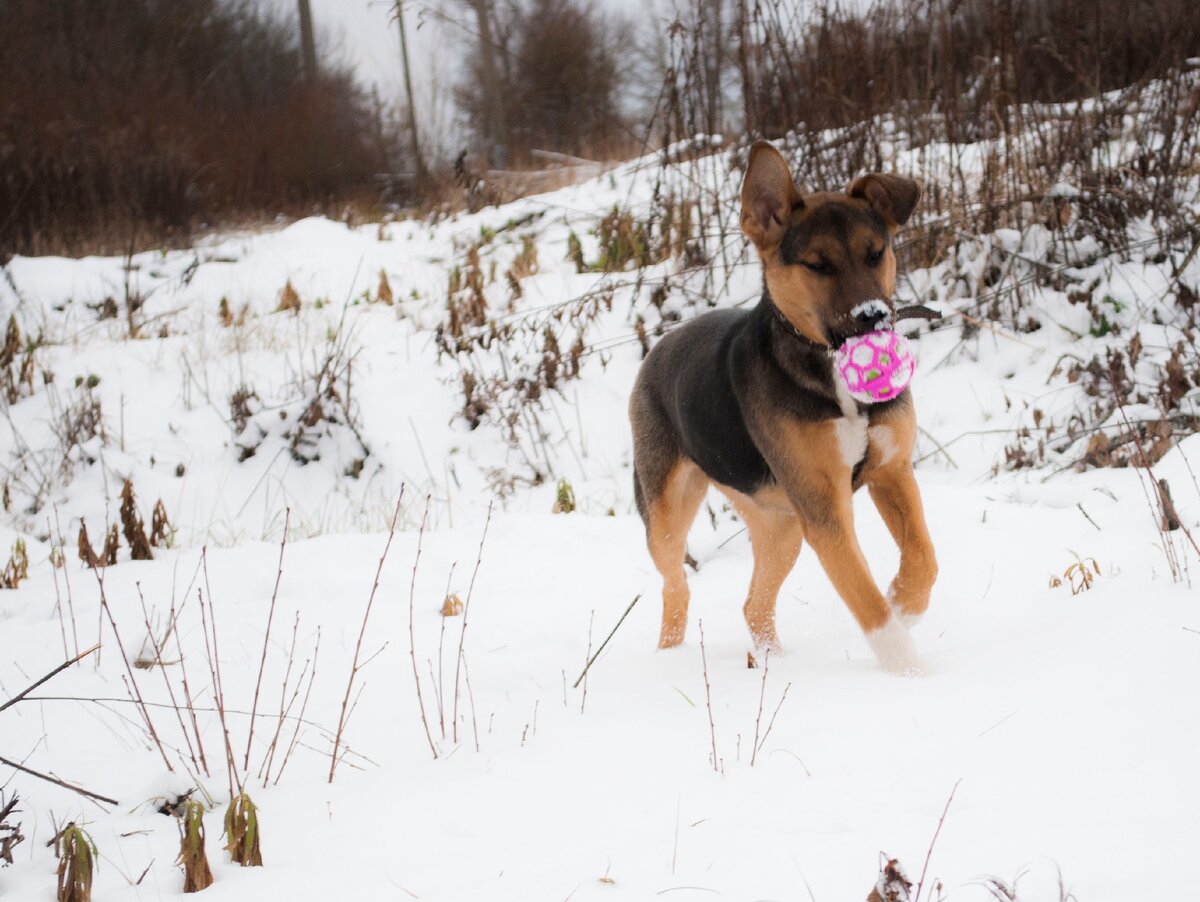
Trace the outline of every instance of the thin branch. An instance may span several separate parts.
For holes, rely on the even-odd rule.
[[[108,603],[104,585],[104,579],[100,572],[101,568],[93,568],[99,589],[101,611],[108,619],[116,640],[121,658],[127,672],[130,685],[129,690],[136,698],[139,712],[142,716],[148,731],[163,759],[168,771],[174,772],[174,768],[157,733],[148,709],[143,699],[111,609]]]
[[[468,589],[467,599],[464,604],[463,619],[456,662],[455,677],[454,701],[452,715],[452,735],[454,743],[458,743],[458,703],[460,695],[460,673],[463,663],[465,636],[467,628],[467,619],[474,586],[481,562],[484,545],[492,514],[493,506],[489,501],[488,511],[477,554],[477,558]]]
[[[578,688],[591,666],[596,661],[615,633],[620,626],[641,597],[639,593],[630,603],[613,628],[596,651],[587,662],[583,671],[574,683],[572,688]]]
[[[144,623],[155,654],[155,659],[158,664],[173,708],[194,767],[199,770],[199,763],[185,724],[163,661],[162,648],[153,630],[141,586],[139,581],[136,588],[143,614]],[[164,637],[164,643],[169,636],[170,630],[174,629],[173,622],[169,621],[168,633]]]
[[[410,585],[408,626],[410,641],[410,652],[416,693],[422,725],[433,757],[437,759],[439,755],[431,734],[424,705],[415,647],[414,613],[415,601],[415,584],[431,500],[431,496],[427,495],[425,509],[419,529],[417,547],[412,569],[412,575]]]
[[[0,756],[0,763],[48,782],[55,784],[89,798],[116,806],[120,804],[117,800],[101,795],[71,784],[59,779],[31,769],[23,765]]]
[[[763,673],[761,682],[760,697],[756,717],[751,759],[750,763],[751,767],[755,766],[757,753],[760,747],[759,734],[761,719],[769,666],[770,649],[768,648],[764,655]]]
[[[341,708],[338,725],[334,738],[328,782],[333,782],[338,762],[338,754],[341,743],[341,738],[348,719],[351,696],[355,679],[360,668],[359,660],[369,618],[381,577],[382,571],[391,546],[402,505],[405,488],[402,484],[390,526],[386,543],[378,565],[374,581],[363,616],[359,635],[356,643],[352,666]]]
[[[267,622],[253,700],[243,768],[248,771],[250,754],[255,723],[254,716],[257,709],[273,619],[276,606],[276,602],[283,571],[283,560],[285,551],[290,520],[290,506],[285,510],[285,520],[283,528],[283,535],[281,540],[277,574],[270,602]]]
[[[961,782],[961,777],[954,785],[948,798],[934,834],[929,845],[920,877],[918,881],[916,894],[913,902],[920,902],[921,894],[932,853],[958,786]]]
[[[21,700],[36,688],[42,685],[64,670],[96,651],[101,646],[97,644],[58,666],[4,703],[0,705],[0,711],[7,709]]]
[[[712,708],[710,683],[708,677],[702,620],[698,623],[700,639],[700,646],[702,658],[702,667],[706,692],[706,700],[712,746],[712,760],[714,771],[720,773],[715,733],[715,725]]]

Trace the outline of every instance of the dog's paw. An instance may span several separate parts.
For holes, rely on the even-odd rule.
[[[772,656],[777,656],[783,653],[783,648],[776,634],[772,631],[770,634],[762,635],[752,634],[753,648],[753,654],[760,659],[769,653]]]
[[[907,676],[919,676],[927,672],[906,626],[899,617],[894,616],[881,628],[867,632],[866,637],[882,669],[893,674]]]
[[[918,601],[906,596],[897,586],[898,579],[893,581],[886,595],[886,599],[895,617],[906,627],[910,628],[919,623],[928,607],[928,594]]]
[[[684,637],[684,632],[681,630],[673,630],[671,631],[664,631],[660,634],[660,638],[657,646],[659,650],[676,648],[682,644]]]

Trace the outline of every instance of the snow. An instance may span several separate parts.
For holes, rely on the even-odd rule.
[[[1193,552],[1175,539],[1189,573],[1174,582],[1139,470],[1072,471],[1072,447],[1042,470],[1004,471],[1003,450],[1038,407],[1052,417],[1085,404],[1080,387],[1049,378],[1063,352],[1086,357],[1106,346],[1062,293],[1046,291],[1040,331],[935,329],[917,338],[918,479],[941,570],[928,613],[911,631],[924,674],[903,679],[885,672],[808,549],[780,592],[778,630],[785,651],[746,667],[751,644],[741,614],[752,561],[747,535],[715,493],[693,527],[690,628],[682,648],[656,652],[660,588],[632,502],[625,404],[641,356],[630,316],[670,264],[613,274],[579,273],[566,258],[570,231],[593,261],[600,242],[590,231],[615,204],[643,210],[653,193],[657,161],[643,159],[572,188],[436,223],[346,224],[311,218],[272,231],[215,235],[191,249],[112,259],[14,258],[0,301],[29,337],[42,333],[34,388],[9,406],[0,433],[13,506],[0,530],[0,550],[22,535],[30,547],[30,579],[0,596],[0,699],[102,638],[103,648],[0,715],[0,754],[121,801],[102,808],[64,789],[0,767],[0,781],[19,791],[26,841],[0,876],[0,896],[49,899],[55,862],[44,843],[67,818],[85,822],[101,853],[96,900],[163,899],[180,891],[176,823],[154,810],[160,798],[198,786],[222,808],[228,795],[220,720],[214,715],[198,593],[212,602],[227,709],[244,712],[252,705],[286,517],[290,517],[246,785],[261,812],[264,869],[233,868],[220,850],[220,810],[207,816],[213,899],[631,900],[865,898],[884,852],[918,874],[952,787],[961,779],[929,865],[954,900],[987,900],[980,876],[1021,877],[1022,900],[1058,900],[1057,877],[1087,902],[1167,897],[1193,881],[1200,785],[1192,777],[1200,714],[1187,693],[1200,679]],[[150,709],[175,771],[169,774],[126,694],[127,671],[99,603],[99,583],[73,552],[81,516],[96,539],[115,518],[123,479],[132,478],[144,517],[161,497],[177,532],[152,562],[123,560],[103,573],[105,595],[131,660],[148,649],[139,591],[159,636],[172,607],[212,776],[194,775],[175,711]],[[586,335],[580,377],[542,395],[536,428],[505,433],[503,397],[474,431],[464,422],[461,373],[534,372],[547,326]],[[510,341],[449,356],[438,345],[451,270],[482,240],[490,316],[517,329]],[[308,378],[339,347],[354,359],[345,420],[317,428],[306,465],[292,457],[289,433],[306,411]],[[321,641],[300,739],[278,784],[254,779],[274,733],[295,619],[299,618],[286,697]],[[1200,529],[1199,438],[1188,438],[1155,465],[1192,534]],[[365,610],[402,484],[399,522],[365,632],[344,741],[351,749],[329,784],[330,752]],[[859,539],[881,588],[894,574],[899,555],[865,492],[854,501]],[[1127,279],[1128,318],[1163,289],[1143,261],[1096,260],[1107,287]],[[904,290],[949,310],[981,289],[946,270],[912,272]],[[105,430],[64,455],[57,437],[63,412],[90,394],[101,404]],[[984,272],[995,247],[1036,255],[1049,247],[1037,228],[979,238],[962,271]],[[168,705],[182,667],[132,671],[146,700]],[[537,245],[537,271],[510,300],[503,280],[526,235]],[[751,302],[759,290],[756,268],[743,265],[726,285],[721,305]],[[611,291],[611,305],[572,321],[561,301]],[[1100,567],[1091,589],[1074,596],[1065,570],[1081,558]],[[234,426],[228,399],[243,384],[257,394],[244,429]],[[641,597],[577,690],[571,685],[635,596]],[[229,713],[230,744],[240,765],[248,739],[246,715]],[[136,339],[124,319],[126,283],[145,299]],[[576,513],[551,514],[559,477],[574,487]],[[288,279],[302,299],[299,313],[273,312]],[[720,155],[697,165],[714,185],[731,179]],[[695,314],[677,280],[662,313]],[[466,619],[439,614],[447,590],[468,602]],[[89,306],[112,296],[121,316],[100,321]],[[468,668],[453,716],[459,636]],[[430,751],[417,700],[414,659],[437,758]],[[373,302],[382,269],[397,304]],[[67,564],[55,570],[50,551],[63,543]],[[234,315],[245,322],[222,325],[220,299]]]

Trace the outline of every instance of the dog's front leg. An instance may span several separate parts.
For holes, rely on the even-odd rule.
[[[835,420],[815,423],[789,423],[781,430],[793,452],[779,457],[773,467],[804,522],[804,533],[836,590],[858,622],[882,667],[892,673],[915,673],[921,669],[920,660],[906,626],[893,612],[871,575],[854,530],[852,500],[851,462],[846,451],[846,442]]]
[[[894,415],[872,425],[869,430],[870,448],[864,476],[869,492],[889,531],[900,549],[901,557],[899,569],[886,596],[896,612],[909,625],[918,620],[928,607],[930,593],[938,572],[934,548],[927,529],[920,493],[913,473],[911,460],[917,422],[910,404]]]
[[[921,500],[911,466],[906,462],[894,466],[883,468],[871,474],[868,484],[869,492],[885,523],[900,549],[901,558],[899,569],[889,588],[888,597],[896,612],[908,624],[915,623],[927,609],[931,590],[938,572],[934,549],[925,522]]]

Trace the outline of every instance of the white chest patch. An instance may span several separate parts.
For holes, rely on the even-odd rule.
[[[835,421],[835,427],[843,460],[849,468],[853,469],[866,455],[868,443],[867,417],[857,414],[852,417],[848,416],[840,418]]]
[[[886,426],[877,426],[869,428],[869,444],[877,450],[878,464],[884,466],[891,462],[896,456],[898,450],[890,428]]]
[[[866,455],[868,444],[868,418],[859,412],[857,403],[839,379],[835,378],[834,382],[839,404],[843,413],[843,417],[835,421],[835,428],[842,457],[847,466],[853,469]]]

